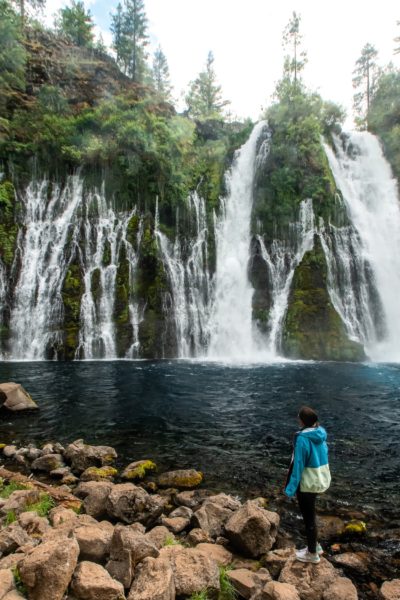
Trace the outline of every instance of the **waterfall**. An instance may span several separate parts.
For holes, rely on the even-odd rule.
[[[301,202],[300,207],[299,221],[289,225],[289,238],[286,242],[281,240],[273,240],[269,252],[266,247],[262,236],[258,234],[257,239],[260,245],[261,255],[266,264],[268,271],[268,279],[270,283],[271,303],[269,314],[267,340],[265,345],[270,356],[275,357],[279,354],[282,326],[287,307],[290,289],[295,269],[302,259],[305,253],[313,248],[314,222],[314,216],[312,199]]]
[[[61,293],[62,285],[68,266],[68,257],[66,252],[67,240],[77,235],[76,220],[76,213],[82,197],[82,181],[77,177],[72,177],[62,191],[58,188],[53,189],[49,201],[48,196],[49,184],[45,180],[39,184],[33,183],[27,188],[24,200],[25,208],[24,228],[19,231],[16,256],[21,265],[17,284],[15,290],[10,322],[11,338],[11,355],[13,359],[36,360],[46,358],[46,350],[51,346],[56,347],[62,336],[61,327],[63,308]]]
[[[335,153],[327,146],[326,153],[338,187],[341,191],[355,234],[351,239],[356,242],[349,248],[349,241],[337,239],[339,250],[337,257],[340,267],[335,269],[336,275],[331,277],[332,297],[337,299],[336,304],[350,332],[364,342],[368,355],[374,360],[400,361],[400,304],[400,209],[397,186],[377,138],[366,132],[349,134],[344,147],[339,138],[335,139]],[[349,262],[350,251],[357,274],[361,273],[361,284],[354,285],[354,279],[349,273],[352,267]],[[368,291],[364,279],[366,270],[372,285],[372,292]],[[373,315],[374,309],[378,316]],[[376,300],[372,297],[375,292]]]
[[[89,359],[103,358],[108,359],[117,357],[115,338],[114,313],[116,282],[119,257],[122,243],[129,248],[131,260],[135,261],[135,254],[131,246],[126,239],[127,226],[134,212],[118,214],[107,203],[103,189],[100,193],[90,193],[86,200],[86,212],[83,222],[83,235],[81,256],[84,274],[84,292],[81,304],[81,326],[77,354]],[[136,317],[131,308],[132,320]]]
[[[253,291],[248,278],[248,265],[251,236],[250,226],[253,197],[253,187],[257,149],[257,143],[261,134],[266,127],[266,123],[262,121],[256,125],[249,139],[238,152],[231,170],[227,176],[228,196],[221,200],[221,216],[215,220],[216,253],[216,267],[214,297],[209,326],[210,336],[208,356],[212,358],[247,359],[253,356],[256,350],[252,330],[252,299]]]
[[[182,358],[199,355],[206,344],[206,331],[208,316],[210,277],[208,267],[207,234],[208,236],[205,201],[195,192],[187,198],[188,212],[192,220],[193,236],[187,243],[187,248],[183,251],[178,230],[179,218],[177,214],[177,230],[173,244],[160,230],[158,215],[158,202],[156,207],[155,232],[164,265],[169,279],[172,297],[164,309],[172,311],[172,315],[177,343],[178,356]]]

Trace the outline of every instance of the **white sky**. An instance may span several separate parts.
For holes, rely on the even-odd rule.
[[[327,2],[322,0],[248,0],[241,2],[234,0],[145,0],[151,38],[151,53],[160,44],[167,58],[176,99],[180,97],[190,81],[203,69],[209,51],[214,52],[216,73],[225,99],[231,100],[231,112],[241,117],[258,118],[261,108],[268,105],[276,83],[282,72],[283,52],[281,42],[283,30],[294,10],[302,15],[301,30],[309,61],[304,72],[304,80],[309,87],[320,92],[324,99],[337,102],[345,106],[351,116],[352,94],[352,71],[363,46],[368,42],[374,44],[379,53],[379,61],[383,66],[392,60],[398,67],[400,56],[393,56],[394,38],[400,35],[400,26],[395,25],[400,18],[400,4],[392,0],[383,0],[371,2],[356,0],[339,0]],[[110,20],[109,14],[117,4],[117,0],[85,0],[107,43],[112,39],[107,32]],[[53,14],[59,7],[69,3],[64,0],[48,0],[46,14]]]

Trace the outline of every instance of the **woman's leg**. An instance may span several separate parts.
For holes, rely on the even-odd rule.
[[[307,541],[308,549],[310,553],[316,553],[317,534],[316,517],[315,504],[317,495],[313,493],[302,492],[298,489],[297,494],[297,498],[300,510],[304,521]]]

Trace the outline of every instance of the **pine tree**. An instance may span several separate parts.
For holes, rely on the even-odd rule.
[[[35,10],[39,9],[44,8],[45,4],[46,4],[46,0],[14,0],[14,4],[18,6],[21,18],[23,22],[25,22],[26,16],[26,6],[29,5]]]
[[[376,62],[378,53],[373,45],[367,43],[362,50],[361,55],[357,61],[353,74],[353,88],[360,90],[353,95],[353,105],[356,116],[355,120],[356,124],[359,129],[369,129],[368,117],[371,101],[376,91],[377,83],[380,70]]]
[[[162,50],[160,45],[154,53],[152,73],[153,81],[154,86],[159,96],[163,99],[167,101],[171,101],[171,93],[172,89],[170,81],[170,77],[168,65],[166,57]]]
[[[116,10],[115,14],[111,13],[111,25],[110,29],[113,35],[113,47],[116,53],[116,61],[120,66],[122,61],[122,57],[124,54],[123,46],[124,36],[124,19],[123,8],[120,2]]]
[[[197,78],[189,84],[189,91],[185,99],[187,104],[189,116],[204,119],[222,118],[223,114],[223,109],[231,102],[222,99],[222,87],[216,83],[216,76],[213,65],[214,61],[213,53],[209,52],[207,59],[205,70],[201,72]]]
[[[307,55],[304,49],[302,49],[302,35],[300,32],[301,15],[299,15],[294,11],[292,17],[284,30],[282,43],[285,50],[289,52],[285,57],[284,70],[284,74],[296,85],[301,72],[304,68],[307,62]]]
[[[112,19],[111,30],[113,34],[113,46],[116,51],[118,63],[125,73],[129,75],[135,82],[142,83],[146,77],[148,68],[146,62],[147,57],[146,48],[148,43],[147,26],[147,19],[144,4],[144,0],[124,0],[124,5],[118,4],[116,13],[111,15]]]
[[[61,33],[71,38],[72,41],[79,46],[93,47],[94,34],[93,31],[94,25],[90,11],[86,11],[83,1],[79,0],[71,0],[71,6],[61,9],[59,13],[58,28]]]
[[[8,102],[12,99],[13,94],[17,91],[23,91],[25,88],[25,75],[26,53],[22,41],[21,21],[19,15],[14,11],[6,0],[0,0],[0,12],[1,16],[0,23],[0,115],[6,115]]]

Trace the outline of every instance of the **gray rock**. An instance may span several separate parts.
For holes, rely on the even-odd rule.
[[[3,449],[3,453],[6,458],[11,458],[15,456],[17,452],[17,446],[13,445],[6,445]]]
[[[234,512],[225,525],[225,530],[226,536],[235,548],[249,557],[256,558],[267,552],[271,549],[276,538],[280,519],[277,513],[265,510],[252,501],[247,501],[240,509]]]
[[[31,469],[34,470],[42,471],[50,473],[52,471],[65,467],[65,464],[62,455],[58,454],[41,454],[43,455],[34,460],[31,466]]]
[[[84,482],[80,483],[74,491],[74,494],[79,498],[83,499],[83,505],[86,513],[91,516],[97,519],[103,517],[107,514],[107,506],[108,498],[114,486],[111,482]]]
[[[80,439],[67,446],[65,450],[65,456],[67,460],[71,462],[73,471],[80,473],[91,467],[99,467],[111,464],[117,458],[117,454],[114,448],[106,446],[94,446],[86,444]]]
[[[97,524],[81,526],[75,529],[75,534],[80,550],[80,559],[96,562],[102,562],[109,556],[111,540],[113,536],[114,528],[112,524],[107,521],[104,521]]]
[[[21,384],[11,382],[0,384],[0,404],[9,410],[14,412],[26,410],[33,410],[38,409],[37,404],[33,401],[31,397],[22,386]]]
[[[118,484],[113,486],[108,496],[106,507],[108,515],[129,524],[135,522],[150,524],[154,523],[162,513],[168,500],[158,495],[151,495],[141,488],[130,483],[125,484]]]

